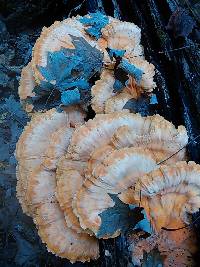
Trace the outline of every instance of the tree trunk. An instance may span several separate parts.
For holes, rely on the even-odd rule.
[[[187,38],[181,37],[175,38],[173,28],[171,32],[167,31],[166,27],[172,13],[181,7],[185,8],[198,25],[199,19],[196,15],[192,1],[186,0],[88,0],[76,1],[72,0],[42,1],[12,1],[0,0],[0,7],[3,9],[1,18],[7,26],[10,33],[17,33],[32,28],[41,30],[41,26],[48,26],[56,20],[61,20],[69,15],[74,16],[78,14],[84,15],[88,12],[94,12],[98,10],[114,17],[137,24],[141,28],[142,36],[142,44],[144,48],[145,58],[150,62],[154,64],[156,68],[156,74],[155,78],[157,85],[155,92],[159,103],[155,107],[154,112],[158,113],[174,123],[176,126],[182,124],[186,126],[189,136],[190,141],[188,146],[189,156],[190,160],[194,160],[200,164],[200,134],[200,86],[199,71],[200,67],[199,34],[197,27],[193,31]],[[43,255],[38,258],[37,265],[32,266],[72,266],[119,267],[131,266],[131,259],[128,250],[128,244],[126,236],[122,236],[115,239],[104,241],[100,241],[101,256],[98,261],[84,264],[79,263],[72,265],[66,260],[61,260],[43,250]],[[1,265],[4,266],[19,266],[12,262]],[[26,224],[30,226],[30,219]]]

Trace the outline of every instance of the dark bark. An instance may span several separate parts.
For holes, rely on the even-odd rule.
[[[157,70],[155,79],[157,83],[156,93],[158,102],[154,109],[154,113],[158,113],[174,123],[176,126],[182,124],[186,126],[189,135],[190,141],[188,148],[190,159],[200,163],[200,137],[193,141],[200,133],[200,82],[199,73],[200,65],[199,36],[198,27],[199,23],[198,14],[194,8],[194,1],[178,0],[87,0],[79,0],[35,1],[18,0],[12,1],[0,0],[1,17],[8,29],[8,33],[0,26],[9,46],[15,49],[15,56],[14,60],[16,65],[26,64],[27,58],[25,59],[23,54],[27,52],[24,44],[20,46],[21,50],[15,47],[18,43],[12,40],[20,34],[26,34],[31,44],[35,39],[32,33],[44,26],[48,26],[56,20],[60,20],[64,17],[80,14],[81,15],[99,10],[109,15],[137,24],[142,29],[142,43],[144,47],[145,55],[146,59],[154,64]],[[128,251],[128,244],[125,237],[120,237],[116,239],[105,241],[100,241],[101,252],[101,256],[98,261],[86,264],[82,264],[78,263],[73,266],[94,266],[98,267],[131,266]],[[68,261],[59,259],[47,252],[38,239],[37,234],[31,221],[20,212],[17,218],[17,222],[25,231],[26,240],[32,238],[31,241],[34,244],[33,254],[37,252],[37,261],[34,266],[72,266],[72,265]],[[166,30],[169,19],[172,14],[178,7],[184,7],[195,21],[197,26],[187,38],[175,38],[172,32]],[[0,248],[7,249],[7,244],[12,253],[15,253],[16,247],[16,240],[11,239],[9,229],[0,227],[0,235],[1,237]],[[6,256],[2,266],[18,266]],[[0,196],[5,199],[4,188],[0,186]],[[6,96],[8,92],[1,90],[2,96]],[[200,232],[197,219],[196,225],[198,234]],[[10,209],[16,204],[10,204]],[[16,92],[17,85],[13,90]],[[32,266],[27,264],[22,266]],[[17,201],[13,199],[13,203]],[[27,231],[32,231],[31,234]],[[12,76],[13,74],[7,73]]]

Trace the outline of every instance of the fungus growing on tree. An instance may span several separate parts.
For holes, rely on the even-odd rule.
[[[48,250],[57,255],[64,258],[68,258],[71,262],[78,261],[87,261],[98,258],[99,254],[98,241],[94,238],[85,233],[79,233],[67,226],[64,215],[56,197],[56,166],[59,159],[65,154],[71,138],[71,136],[76,127],[84,122],[84,114],[79,107],[73,106],[60,113],[53,109],[43,113],[33,115],[32,120],[25,128],[17,144],[16,155],[18,162],[18,169],[17,174],[18,178],[17,185],[17,195],[24,212],[32,217],[37,226],[39,235],[44,243],[46,243]]]
[[[136,99],[143,94],[148,94],[157,86],[153,80],[154,72],[154,66],[145,60],[143,54],[143,49],[140,43],[141,37],[141,30],[135,24],[118,20],[107,16],[99,12],[92,13],[83,17],[79,16],[66,19],[61,22],[57,21],[48,28],[44,27],[40,36],[37,40],[33,49],[32,60],[23,70],[19,90],[19,95],[27,111],[38,110],[44,110],[55,107],[64,106],[81,103],[85,110],[90,103],[96,113],[104,113],[111,112],[115,110],[122,110],[127,101],[132,98]],[[106,107],[112,101],[112,96],[116,97],[113,101],[113,108]],[[106,105],[107,100],[110,102]]]
[[[34,115],[31,120],[25,128],[17,144],[16,149],[16,157],[18,161],[18,169],[17,173],[18,177],[17,191],[20,202],[22,205],[23,211],[29,214],[29,210],[26,202],[24,198],[26,193],[27,188],[29,184],[29,179],[31,176],[33,171],[37,170],[42,165],[45,169],[50,171],[55,169],[55,161],[58,157],[63,155],[66,151],[70,136],[63,132],[63,136],[58,140],[61,140],[61,144],[63,145],[62,150],[56,149],[57,144],[57,140],[55,140],[55,136],[59,131],[65,127],[67,133],[74,130],[75,126],[84,122],[84,113],[77,106],[72,108],[68,108],[68,110],[59,113],[54,109],[48,111],[44,113],[38,113]],[[50,155],[52,149],[54,154]],[[56,142],[51,144],[51,140]],[[55,158],[52,160],[52,156]]]
[[[189,215],[197,211],[200,206],[199,186],[200,166],[192,162],[186,163],[187,157],[185,148],[188,142],[188,137],[184,126],[176,127],[159,115],[143,117],[139,114],[129,113],[129,101],[138,101],[144,97],[148,97],[156,86],[153,78],[155,73],[154,66],[145,60],[141,43],[141,31],[135,24],[118,20],[97,12],[56,22],[48,28],[44,28],[34,47],[32,60],[22,71],[19,90],[20,99],[27,112],[34,111],[31,120],[25,128],[16,146],[17,170],[17,196],[24,212],[33,218],[41,238],[51,252],[72,262],[79,261],[83,262],[98,258],[99,254],[98,238],[114,238],[120,234],[137,229],[145,230],[144,221],[155,231],[145,240],[138,234],[132,235],[130,248],[133,252],[135,264],[140,264],[143,257],[143,250],[150,252],[157,245],[162,255],[166,256],[165,263],[168,267],[174,259],[177,265],[183,260],[176,255],[180,250],[186,258],[196,250],[189,247],[192,235],[186,227],[190,221]],[[90,104],[97,115],[85,123],[85,112]],[[176,232],[167,231],[168,228],[182,228]]]
[[[120,224],[117,233],[110,233],[105,230],[105,234],[100,234],[101,224],[101,218],[100,214],[107,209],[114,206],[114,202],[108,194],[117,194],[128,188],[131,184],[133,185],[140,176],[154,169],[158,168],[158,164],[175,152],[187,144],[187,135],[184,127],[180,126],[178,130],[170,123],[158,115],[146,117],[142,117],[137,114],[132,114],[125,112],[116,113],[101,115],[97,115],[94,119],[89,121],[74,132],[67,154],[67,158],[71,157],[74,161],[78,160],[88,162],[88,168],[86,174],[87,178],[78,192],[74,201],[74,212],[79,218],[81,228],[91,231],[98,237],[110,237],[120,233]],[[169,159],[166,163],[172,163],[186,158],[185,151],[183,148],[175,157]]]
[[[139,204],[144,208],[154,230],[154,234],[145,240],[139,241],[133,240],[132,248],[133,256],[136,265],[142,258],[143,250],[150,251],[153,247],[157,246],[161,254],[165,256],[164,266],[172,266],[172,264],[176,266],[192,266],[192,255],[196,252],[197,248],[195,242],[196,239],[192,229],[187,227],[191,222],[191,214],[197,212],[200,206],[200,166],[193,162],[179,162],[175,164],[167,166],[163,165],[158,169],[151,172],[140,178],[136,183],[134,187],[127,190],[120,195],[120,199],[127,204]]]
[[[141,177],[132,189],[133,199],[142,206],[146,210],[147,216],[151,219],[151,223],[154,229],[158,232],[163,228],[176,229],[183,227],[190,222],[189,215],[195,212],[197,212],[200,206],[200,166],[192,161],[188,163],[183,161],[169,166],[160,166],[160,168]],[[123,192],[120,199],[127,203],[132,204],[126,197],[126,192]],[[128,195],[130,195],[129,191]]]
[[[180,125],[178,129],[159,115],[143,117],[138,114],[132,114],[126,111],[117,113],[97,115],[94,119],[84,123],[84,114],[78,106],[72,106],[59,113],[54,109],[33,116],[31,121],[25,128],[17,144],[16,155],[18,162],[18,173],[17,194],[24,212],[32,216],[39,230],[39,234],[49,250],[58,255],[74,261],[78,260],[82,261],[98,258],[98,242],[92,235],[102,238],[115,237],[128,228],[136,225],[143,217],[140,210],[134,210],[132,216],[134,223],[130,221],[126,222],[128,209],[116,196],[136,182],[139,177],[148,172],[158,168],[158,163],[187,144],[187,135],[184,127]],[[112,212],[111,231],[104,223],[105,211]],[[172,159],[166,162],[174,162],[185,159],[185,150],[183,149]],[[72,254],[69,244],[69,235],[74,245],[72,250],[76,254]],[[120,221],[123,217],[122,224],[115,223],[116,216]],[[77,245],[79,236],[82,241]],[[69,245],[62,245],[61,240]]]

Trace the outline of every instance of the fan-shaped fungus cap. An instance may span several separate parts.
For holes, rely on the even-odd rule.
[[[37,40],[33,49],[32,59],[30,65],[33,70],[34,77],[30,77],[30,81],[36,81],[31,91],[37,92],[36,93],[35,97],[30,96],[29,100],[37,101],[37,99],[47,95],[48,99],[48,102],[53,102],[51,107],[58,106],[61,102],[65,105],[76,104],[84,101],[88,104],[88,97],[91,95],[89,90],[87,97],[80,92],[83,88],[85,94],[91,87],[89,80],[95,73],[100,73],[103,63],[103,57],[107,61],[110,59],[106,50],[102,51],[97,42],[86,32],[84,27],[78,18],[69,18],[60,22],[57,21],[48,28],[44,27],[40,36]],[[23,90],[19,89],[21,96],[24,97],[26,96],[21,94],[24,90],[22,85]],[[51,98],[55,94],[57,98]],[[77,64],[81,69],[76,68]],[[73,72],[73,66],[76,71]],[[44,108],[48,108],[47,104]],[[22,76],[22,81],[25,79]],[[72,88],[74,90],[67,90]]]
[[[44,113],[35,114],[31,120],[25,128],[16,146],[16,150],[15,152],[18,163],[18,169],[17,174],[18,178],[17,189],[17,194],[24,211],[25,212],[29,213],[26,207],[26,201],[23,200],[23,197],[26,191],[29,181],[29,177],[32,171],[38,168],[42,163],[50,169],[53,169],[55,166],[55,161],[58,157],[63,155],[65,152],[64,148],[67,148],[69,141],[69,139],[71,136],[67,134],[74,129],[75,125],[77,125],[84,122],[84,113],[77,107],[76,107],[65,109],[67,110],[63,112],[58,112],[54,109],[48,111]],[[64,127],[66,128],[66,132],[62,131],[63,137],[59,139],[62,140],[63,149],[58,150],[59,145],[55,137],[55,133],[60,133],[60,129]],[[52,159],[50,154],[51,150],[56,151],[54,160]],[[55,141],[55,143],[51,143],[51,138]]]
[[[102,236],[99,236],[98,231],[103,223],[99,214],[115,204],[109,194],[117,194],[125,189],[136,181],[139,176],[156,168],[157,166],[153,158],[153,154],[149,150],[130,148],[124,148],[124,149],[113,151],[93,169],[91,177],[88,176],[81,189],[78,191],[75,202],[75,208],[82,228],[91,230],[96,235],[100,237],[105,238],[112,237],[120,234],[120,230],[121,225],[119,225],[119,229],[114,234],[108,232]]]
[[[87,179],[84,183],[83,186],[76,195],[75,206],[77,216],[78,215],[80,222],[82,228],[91,230],[95,235],[100,236],[99,231],[102,228],[106,228],[101,220],[100,215],[101,213],[109,208],[114,206],[114,203],[108,194],[117,194],[127,189],[130,185],[134,185],[138,178],[142,176],[142,174],[147,173],[154,169],[158,168],[157,164],[164,158],[167,153],[164,151],[162,152],[156,149],[154,150],[152,145],[152,150],[145,149],[146,145],[141,145],[140,148],[136,148],[132,147],[119,149],[120,150],[109,151],[108,155],[100,162],[94,165],[94,169],[91,172],[91,176],[87,175]],[[101,236],[102,237],[112,237],[112,234],[107,233],[106,236]],[[119,224],[118,235],[120,232],[120,226]],[[176,161],[176,158],[172,160]],[[109,224],[112,224],[111,220]]]
[[[131,144],[134,146],[137,142],[137,138],[138,140],[143,136],[148,135],[151,141],[151,136],[159,137],[159,144],[163,139],[170,141],[167,143],[174,142],[177,144],[174,149],[171,147],[172,151],[177,152],[177,147],[180,149],[186,145],[188,141],[187,133],[184,127],[180,125],[177,130],[174,125],[166,120],[162,117],[158,115],[143,117],[138,114],[131,114],[125,111],[123,112],[117,112],[109,114],[100,114],[96,115],[94,119],[89,121],[77,129],[74,133],[72,137],[70,145],[68,149],[68,153],[72,159],[77,160],[87,160],[90,158],[90,154],[96,149],[110,143],[112,137],[116,130],[122,126],[128,126],[131,132],[133,137],[138,136],[135,141],[134,140],[130,141],[126,140],[131,146],[129,142],[136,142]],[[124,135],[125,140],[130,137]],[[122,144],[121,148],[127,146]],[[148,142],[146,139],[146,145]],[[166,150],[168,149],[166,146]]]
[[[141,45],[140,46],[141,36],[141,31],[139,27],[132,23],[128,22],[123,22],[116,19],[112,21],[101,30],[104,39],[106,39],[108,48],[116,50],[124,50],[125,55],[139,56],[143,56],[143,49]]]
[[[157,156],[156,159],[161,161],[163,160],[169,164],[181,160],[186,159],[186,151],[185,146],[187,145],[188,139],[187,135],[186,130],[183,126],[179,126],[177,130],[172,124],[165,120],[160,121],[160,116],[154,116],[150,117],[146,117],[152,119],[152,123],[150,127],[145,129],[141,125],[136,134],[131,130],[129,126],[123,126],[119,127],[117,131],[114,134],[111,140],[112,144],[118,149],[124,147],[128,147],[132,146],[137,147],[145,147],[150,150],[155,151]],[[170,156],[173,155],[173,157]]]
[[[158,115],[146,117],[142,117],[137,114],[132,114],[125,112],[98,115],[92,120],[90,120],[83,125],[76,129],[72,137],[70,145],[68,149],[67,158],[71,158],[75,162],[80,160],[87,162],[88,169],[85,173],[86,180],[74,199],[74,213],[79,217],[80,223],[82,228],[92,230],[97,236],[101,223],[101,219],[99,215],[101,212],[114,205],[113,201],[108,194],[110,193],[115,194],[122,192],[137,180],[138,176],[156,168],[159,163],[181,148],[186,145],[188,140],[185,128],[180,126],[178,130],[169,122]],[[179,153],[167,162],[174,162],[185,158],[185,149]],[[146,165],[142,164],[143,158]],[[137,169],[141,167],[140,173]],[[132,174],[128,173],[131,169]],[[146,154],[143,152],[146,148]]]
[[[39,234],[41,237],[43,242],[46,243],[48,250],[57,255],[61,257],[67,258],[72,262],[80,260],[81,261],[88,261],[91,259],[96,259],[98,256],[98,243],[96,239],[86,234],[79,234],[75,231],[69,228],[66,223],[65,217],[58,204],[56,198],[55,194],[56,190],[56,179],[54,171],[48,171],[40,167],[30,173],[30,178],[24,199],[25,200],[34,220],[38,228]]]
[[[45,80],[38,69],[38,66],[46,67],[47,63],[47,58],[48,52],[53,52],[58,51],[62,48],[74,49],[74,45],[70,36],[81,37],[87,40],[91,45],[95,46],[96,42],[91,39],[84,31],[84,26],[75,18],[69,18],[62,21],[61,22],[57,21],[52,25],[48,28],[44,27],[40,36],[37,40],[34,46],[33,50],[32,65],[34,72],[35,77],[37,81]]]
[[[61,257],[67,258],[72,261],[81,261],[83,262],[98,258],[99,254],[98,241],[94,238],[85,233],[79,234],[67,226],[65,219],[64,214],[61,210],[56,198],[56,174],[55,169],[58,161],[66,152],[72,133],[76,126],[84,122],[84,113],[77,107],[71,107],[60,113],[53,109],[46,112],[33,116],[31,121],[25,128],[17,144],[16,153],[18,164],[17,194],[23,209],[27,214],[32,216],[38,228],[39,234],[49,250],[57,255]]]
[[[159,231],[163,228],[172,228],[176,229],[184,226],[190,222],[188,215],[192,213],[197,212],[200,207],[200,166],[192,162],[179,162],[171,166],[160,166],[160,168],[140,178],[132,191],[134,200],[145,208],[147,215],[155,229]],[[127,192],[123,192],[121,199],[126,202],[130,203],[129,198],[125,196]]]
[[[157,246],[161,254],[165,256],[164,262],[164,266],[193,266],[192,255],[197,249],[195,242],[195,237],[192,229],[186,227],[191,221],[189,215],[199,210],[200,206],[200,165],[193,162],[179,162],[175,164],[167,166],[163,165],[158,169],[151,172],[139,178],[134,187],[124,191],[120,196],[120,198],[123,202],[131,204],[139,203],[145,209],[147,216],[151,222],[155,233],[150,237],[145,240],[135,240],[134,236],[131,250],[133,251],[133,259],[137,265],[143,257],[143,250],[150,251],[153,247]]]

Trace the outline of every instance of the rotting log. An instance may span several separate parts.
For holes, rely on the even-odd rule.
[[[39,28],[44,25],[48,26],[56,20],[61,20],[63,17],[74,16],[78,14],[84,15],[88,12],[94,12],[98,10],[112,16],[137,24],[142,29],[142,42],[147,60],[155,65],[156,69],[156,78],[157,87],[155,91],[159,104],[154,106],[154,112],[158,113],[174,123],[176,125],[184,124],[186,126],[190,139],[188,147],[190,158],[200,164],[200,138],[196,138],[200,135],[200,80],[199,76],[200,70],[199,34],[198,29],[199,19],[194,10],[194,1],[184,0],[80,0],[36,1],[16,1],[7,1],[1,0],[0,8],[4,9],[2,20],[6,23],[9,30],[14,29],[20,31],[26,29],[27,25],[31,27]],[[128,245],[126,237],[122,236],[115,239],[104,241],[100,241],[101,256],[98,261],[85,264],[76,264],[73,266],[118,267],[132,266],[128,251]],[[185,8],[191,16],[196,22],[196,29],[186,38],[182,37],[174,38],[173,29],[170,33],[166,28],[169,20],[173,12],[181,7]],[[72,266],[68,261],[60,261],[55,259],[49,262],[53,262],[55,266]],[[197,220],[197,231],[200,235],[200,225]],[[19,6],[15,10],[15,5]],[[48,266],[54,266],[50,264]]]

